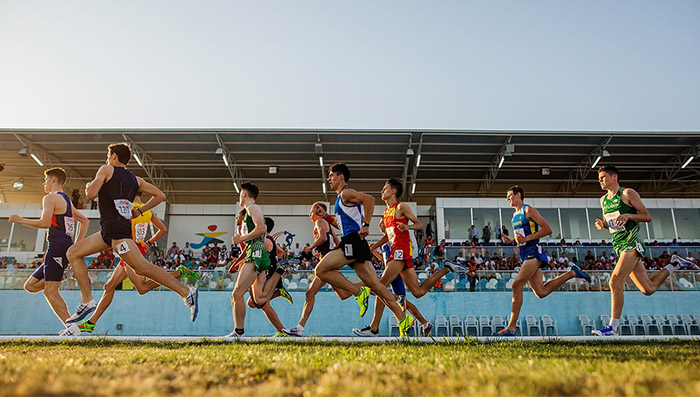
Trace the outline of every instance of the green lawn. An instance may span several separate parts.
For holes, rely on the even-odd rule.
[[[700,395],[700,342],[679,341],[633,343],[627,342],[514,342],[482,344],[470,341],[455,343],[426,344],[393,342],[382,344],[325,343],[321,342],[302,343],[292,341],[237,343],[213,342],[186,342],[150,343],[98,340],[58,342],[0,342],[0,395],[30,394],[137,395],[149,394],[274,396],[281,395],[379,395],[641,395]]]

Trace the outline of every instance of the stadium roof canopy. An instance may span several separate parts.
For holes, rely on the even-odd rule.
[[[128,140],[144,166],[133,160],[129,167],[137,174],[153,182],[167,193],[172,203],[234,203],[237,197],[233,182],[252,181],[261,187],[260,202],[270,204],[301,204],[321,199],[334,200],[334,192],[322,193],[322,183],[328,165],[340,161],[348,164],[352,173],[351,186],[377,195],[387,177],[395,177],[404,179],[408,199],[423,204],[432,204],[435,197],[503,197],[507,186],[520,183],[531,197],[598,197],[601,193],[593,165],[600,155],[597,166],[615,164],[622,172],[622,185],[638,189],[643,196],[666,197],[700,197],[700,159],[683,165],[700,147],[700,132],[606,131],[465,131],[443,130],[305,130],[163,129],[95,130],[3,129],[0,133],[0,164],[5,164],[0,176],[0,192],[8,202],[29,201],[27,194],[41,195],[42,170],[30,155],[35,154],[46,166],[62,166],[68,170],[72,187],[81,187],[94,176],[96,169],[105,161],[107,144]],[[21,194],[11,187],[20,176],[26,185]],[[415,182],[415,193],[410,195]]]

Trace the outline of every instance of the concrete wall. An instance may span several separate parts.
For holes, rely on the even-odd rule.
[[[168,291],[156,291],[143,296],[133,291],[117,291],[112,305],[99,322],[97,331],[111,335],[191,335],[220,336],[229,333],[233,327],[229,292],[200,292],[200,315],[195,323],[190,323],[188,311],[178,296]],[[579,335],[578,314],[586,314],[598,324],[600,314],[609,314],[610,294],[606,292],[556,292],[544,299],[537,299],[531,291],[526,291],[521,317],[531,314],[539,318],[544,314],[551,315],[558,323],[560,335]],[[1,290],[0,334],[55,334],[63,327],[50,309],[43,295],[14,290]],[[511,293],[507,292],[456,292],[452,293],[431,293],[418,300],[413,300],[426,318],[433,322],[437,315],[458,315],[463,320],[468,314],[493,316],[499,314],[505,318],[510,312]],[[362,328],[371,321],[373,302],[364,319],[359,317],[359,309],[353,298],[341,302],[332,292],[322,291],[317,295],[315,308],[305,329],[305,335],[331,335],[350,336],[352,327]],[[700,314],[700,292],[660,292],[648,298],[635,290],[625,293],[625,309],[623,314],[661,314]],[[297,324],[304,302],[304,292],[291,292],[295,302],[291,307],[285,300],[275,299],[272,304],[284,325],[290,327]],[[272,335],[275,331],[260,310],[248,309],[245,325],[247,335]],[[79,291],[61,291],[72,311],[79,302]],[[388,310],[381,321],[380,335],[388,335]],[[122,324],[122,330],[117,330],[117,324]],[[95,298],[101,294],[95,290]]]

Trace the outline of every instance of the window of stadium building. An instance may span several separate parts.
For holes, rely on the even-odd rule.
[[[8,222],[8,218],[0,218],[0,253],[6,252],[9,244],[12,224]]]
[[[550,226],[552,230],[552,234],[543,238],[546,240],[553,240],[560,241],[562,235],[560,226],[558,209],[544,208],[537,208],[537,209]]]
[[[700,210],[696,209],[674,209],[675,220],[678,233],[677,237],[686,241],[693,240],[691,241],[696,241],[700,240]]]
[[[648,226],[649,234],[648,239],[650,239],[669,241],[677,237],[674,229],[672,213],[671,209],[649,209],[652,219]],[[642,237],[646,234],[642,232]]]
[[[446,233],[445,238],[450,239],[467,240],[469,236],[469,229],[471,225],[471,208],[444,208],[445,229]]]
[[[499,211],[497,208],[473,208],[473,221],[478,233],[480,241],[484,241],[484,230],[485,226],[490,225],[491,231],[488,237],[489,241],[496,241],[496,226],[500,226]]]
[[[586,215],[586,209],[573,209],[565,208],[560,210],[561,217],[563,238],[567,240],[567,242],[573,243],[577,240],[589,240],[589,232],[588,221]]]
[[[11,251],[18,252],[34,251],[37,238],[37,229],[22,225],[16,223],[12,235],[12,239],[10,244],[11,248]]]

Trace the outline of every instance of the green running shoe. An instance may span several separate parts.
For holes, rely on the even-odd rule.
[[[408,337],[408,331],[413,325],[415,320],[414,319],[411,315],[406,314],[403,320],[398,324],[400,333],[400,337]]]
[[[181,265],[175,270],[180,272],[180,277],[184,279],[188,278],[192,278],[198,280],[200,280],[200,276],[195,272],[191,270],[183,265]]]
[[[272,336],[275,337],[289,337],[289,335],[283,332],[277,331],[279,332],[277,332]]]
[[[293,304],[293,300],[291,295],[289,293],[284,286],[281,287],[277,289],[280,291],[280,297],[288,301],[290,303],[288,304]]]
[[[93,332],[95,328],[95,324],[91,324],[86,321],[78,325],[78,327],[82,333],[83,332],[91,333]]]
[[[360,291],[361,290],[359,295],[355,297],[357,301],[360,308],[360,315],[362,318],[365,314],[368,308],[368,303],[370,295],[370,288],[366,286],[364,286],[360,287]]]

